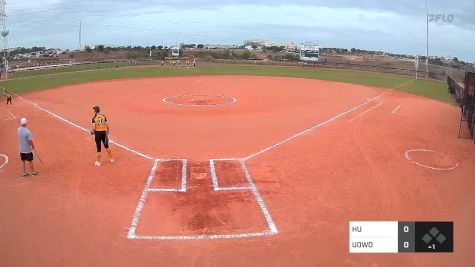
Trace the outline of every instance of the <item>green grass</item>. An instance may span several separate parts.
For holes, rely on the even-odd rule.
[[[19,78],[23,78],[41,75],[55,74],[68,72],[89,71],[104,69],[111,69],[117,67],[115,66],[122,67],[127,67],[134,66],[133,63],[127,62],[116,62],[118,63],[110,62],[104,62],[106,63],[101,63],[81,64],[69,66],[52,68],[45,69],[41,69],[26,71],[16,72],[9,74],[9,78],[14,79]],[[141,66],[154,64],[154,61],[140,61]]]
[[[386,88],[393,88],[411,80],[411,77],[365,72],[338,70],[305,69],[301,68],[266,67],[250,66],[204,66],[195,70],[189,69],[174,69],[166,68],[162,69],[157,67],[133,68],[103,69],[79,72],[68,72],[51,74],[10,80],[2,82],[1,85],[17,93],[24,93],[44,89],[95,81],[129,78],[171,76],[210,75],[242,75],[275,76],[315,79],[351,83]],[[428,80],[415,80],[397,89],[405,92],[441,101],[448,102],[449,98],[446,84],[443,82]]]

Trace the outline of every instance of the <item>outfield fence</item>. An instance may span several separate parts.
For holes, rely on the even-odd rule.
[[[252,60],[230,59],[205,59],[198,61],[198,65],[225,65],[248,66],[289,67],[311,69],[337,69],[355,71],[364,71],[389,74],[401,75],[424,78],[426,77],[425,71],[418,70],[417,74],[414,68],[409,67],[414,62],[403,62],[402,66],[394,66],[387,62],[379,62],[371,63],[355,61],[329,60],[324,60],[314,63],[309,63],[281,60]],[[86,62],[70,64],[57,64],[45,66],[38,66],[20,69],[16,69],[9,73],[9,78],[21,78],[33,76],[44,75],[68,72],[89,71],[103,69],[124,68],[146,66],[157,65],[161,65],[161,60],[122,60],[124,61],[92,62]],[[443,67],[431,65],[428,78],[442,81],[447,79],[447,73]],[[453,69],[450,75],[457,80],[462,80],[464,76],[464,71]],[[170,60],[168,58],[163,66],[170,67]],[[184,67],[184,63],[185,59],[182,59],[181,67]]]
[[[53,74],[70,72],[89,71],[104,69],[123,68],[139,66],[145,66],[158,64],[152,60],[145,61],[129,60],[127,61],[96,62],[87,62],[68,64],[57,64],[42,66],[38,66],[20,69],[9,72],[8,77],[9,79],[22,78],[34,76]]]
[[[323,60],[313,63],[296,62],[281,60],[246,60],[224,59],[209,59],[207,62],[215,64],[232,65],[254,65],[265,66],[288,67],[323,69],[335,69],[359,71],[364,71],[380,73],[400,75],[411,76],[416,77],[416,70],[412,67],[397,67],[387,62],[375,62],[371,64],[366,62],[354,61],[349,61]],[[445,81],[447,77],[447,72],[440,66],[430,65],[430,70],[428,74],[428,78],[443,81]],[[451,69],[452,76],[462,80],[464,75],[464,70]],[[426,78],[426,73],[421,66],[417,72],[417,77],[422,78]],[[411,62],[405,65],[415,65]]]

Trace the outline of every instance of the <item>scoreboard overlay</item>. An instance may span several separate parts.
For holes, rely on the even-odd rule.
[[[349,226],[349,253],[390,253],[441,252],[453,252],[453,222],[425,222],[403,221],[350,221]]]

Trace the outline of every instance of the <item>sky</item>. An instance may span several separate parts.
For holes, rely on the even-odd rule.
[[[413,55],[426,55],[426,3],[422,0],[405,0],[391,1],[369,0],[335,0],[331,1],[309,0],[292,1],[272,0],[169,0],[128,0],[7,0],[7,26],[10,30],[9,47],[21,47],[41,46],[66,49],[77,49],[79,45],[79,22],[82,22],[82,44],[100,44],[117,46],[138,45],[173,45],[177,43],[230,44],[241,44],[248,39],[264,39],[279,43],[317,42],[322,47],[355,48]],[[447,57],[457,57],[462,60],[475,62],[475,3],[471,0],[428,0],[429,14],[434,15],[440,14],[440,20],[429,23],[429,54]]]

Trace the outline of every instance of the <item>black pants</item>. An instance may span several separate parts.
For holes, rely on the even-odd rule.
[[[12,98],[11,97],[7,97],[7,101],[6,104],[7,106],[9,102],[12,106]]]
[[[107,150],[109,147],[108,142],[109,142],[108,138],[107,133],[106,131],[96,131],[95,134],[95,139],[97,152],[101,152],[101,141]]]

